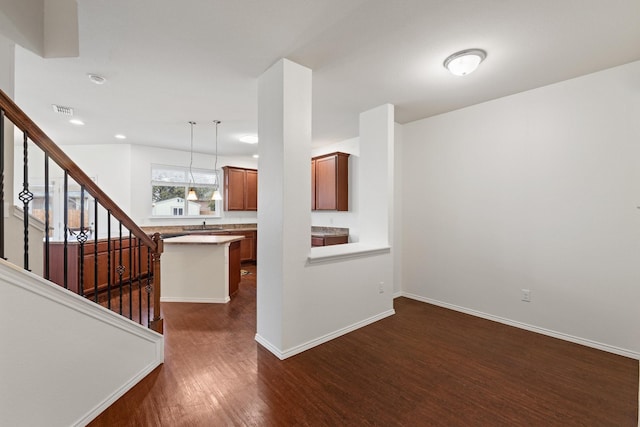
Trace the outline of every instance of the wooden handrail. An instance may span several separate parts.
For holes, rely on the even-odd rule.
[[[86,190],[92,196],[129,230],[155,253],[160,249],[157,243],[148,235],[105,193],[100,189],[90,177],[80,169],[78,165],[69,158],[4,92],[0,89],[0,106],[4,111],[7,118],[22,131],[27,133],[30,140],[46,153],[79,184],[84,186]]]

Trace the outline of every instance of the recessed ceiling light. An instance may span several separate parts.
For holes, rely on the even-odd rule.
[[[239,138],[240,141],[245,143],[254,144],[258,143],[258,136],[256,135],[244,135],[240,137]]]
[[[76,119],[71,119],[68,121],[72,124],[79,126],[81,126],[85,124],[82,120]]]
[[[95,74],[90,73],[89,75],[88,73],[88,77],[90,81],[98,85],[101,85],[105,83],[107,79],[102,76]]]
[[[259,156],[258,154],[254,154],[252,157],[256,159],[260,157]]]
[[[126,139],[126,136],[122,134],[117,134],[113,136],[117,139],[123,140]]]
[[[444,67],[448,69],[453,75],[462,76],[469,74],[477,69],[479,65],[486,57],[486,51],[479,49],[468,49],[450,55],[444,62]]]

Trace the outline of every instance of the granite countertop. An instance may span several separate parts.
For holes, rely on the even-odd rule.
[[[326,227],[312,226],[311,233],[312,236],[320,237],[335,236],[349,236],[349,228],[331,227]]]
[[[141,227],[147,234],[153,234],[157,232],[163,235],[171,235],[175,236],[179,235],[200,234],[219,231],[236,231],[240,232],[247,231],[257,231],[257,224],[205,224],[203,229],[203,225],[182,225],[160,226],[145,226]]]
[[[244,236],[235,236],[199,235],[186,235],[182,236],[169,238],[163,240],[165,244],[189,244],[220,245],[237,241],[244,239]]]

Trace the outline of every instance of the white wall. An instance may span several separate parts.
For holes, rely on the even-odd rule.
[[[640,61],[630,64],[404,125],[402,174],[403,186],[403,291],[412,296],[485,315],[635,357],[640,357],[640,309],[640,128]],[[531,289],[532,302],[521,301],[521,289]]]
[[[140,226],[166,225],[201,224],[203,219],[169,218],[151,218],[151,185],[150,180],[151,164],[157,164],[179,166],[188,166],[190,161],[190,151],[173,150],[139,145],[116,144],[112,145],[92,145],[86,146],[68,145],[61,148],[90,176],[97,178],[98,185],[115,201],[121,206],[124,210]],[[207,223],[257,223],[256,212],[223,212],[221,218],[206,218]],[[256,168],[258,163],[255,159],[240,157],[218,157],[218,168],[227,165],[250,168]],[[214,156],[208,154],[194,153],[193,160],[193,168],[213,169]]]
[[[0,426],[60,426],[85,425],[156,367],[163,362],[163,337],[156,333],[39,277],[25,272],[0,259],[0,336],[3,340],[0,356]]]

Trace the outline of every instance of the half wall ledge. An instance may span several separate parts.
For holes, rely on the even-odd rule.
[[[387,254],[391,252],[391,247],[387,245],[376,246],[370,245],[365,245],[357,243],[344,244],[312,248],[307,258],[307,265],[327,263],[365,257]]]

